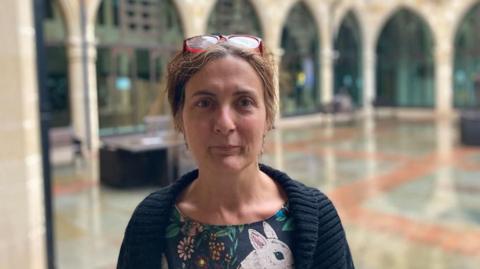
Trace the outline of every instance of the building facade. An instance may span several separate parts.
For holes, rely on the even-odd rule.
[[[95,152],[99,145],[99,136],[141,131],[145,115],[168,113],[165,98],[161,93],[165,78],[165,64],[186,37],[208,33],[248,33],[260,36],[273,54],[279,67],[279,103],[280,119],[319,113],[339,93],[349,94],[357,108],[368,114],[378,107],[398,108],[409,111],[424,111],[441,116],[453,115],[456,110],[475,106],[480,100],[475,100],[475,81],[480,79],[480,52],[477,45],[480,38],[477,30],[480,25],[480,2],[476,0],[370,1],[348,0],[281,0],[211,0],[199,1],[179,0],[160,1],[152,0],[133,1],[127,0],[49,0],[45,23],[46,43],[51,62],[47,68],[52,85],[53,126],[71,126],[89,151]]]

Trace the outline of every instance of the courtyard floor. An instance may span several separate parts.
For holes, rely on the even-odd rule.
[[[309,124],[278,128],[269,135],[262,161],[286,172],[292,177],[308,185],[317,187],[328,195],[335,204],[344,224],[356,267],[360,269],[430,269],[478,269],[480,262],[480,147],[465,147],[460,144],[456,122],[451,121],[381,119],[336,123]],[[114,268],[125,227],[135,207],[145,196],[154,191],[154,187],[124,190],[105,187],[98,183],[98,164],[78,163],[54,167],[54,213],[56,245],[57,268]]]

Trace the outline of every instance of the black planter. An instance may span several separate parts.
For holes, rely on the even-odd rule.
[[[475,146],[480,146],[480,110],[472,110],[468,111],[461,112],[460,123],[460,135],[461,143],[466,145]]]

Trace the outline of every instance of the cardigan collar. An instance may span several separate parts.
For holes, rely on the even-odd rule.
[[[319,203],[318,192],[315,192],[310,188],[297,181],[292,180],[287,174],[263,164],[259,164],[260,170],[265,173],[279,184],[283,189],[287,195],[289,201],[290,211],[293,216],[295,228],[305,232],[301,232],[294,233],[294,245],[292,251],[294,255],[295,263],[295,268],[310,268],[310,264],[313,259],[313,255],[318,238],[318,233],[320,205]],[[191,183],[198,177],[198,170],[194,170],[184,175],[170,186],[170,202],[172,206],[180,193]]]

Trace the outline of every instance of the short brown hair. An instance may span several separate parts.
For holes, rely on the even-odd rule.
[[[263,88],[263,92],[266,110],[266,117],[267,125],[269,129],[273,128],[277,104],[277,98],[275,90],[274,79],[275,68],[272,55],[264,49],[263,54],[250,50],[243,49],[224,43],[220,43],[210,47],[207,51],[200,53],[178,52],[169,63],[167,69],[167,81],[166,90],[173,117],[175,129],[182,132],[182,127],[181,112],[183,108],[185,97],[185,87],[190,78],[200,70],[208,63],[215,60],[223,58],[230,55],[244,60],[250,64],[258,75],[262,82]]]

